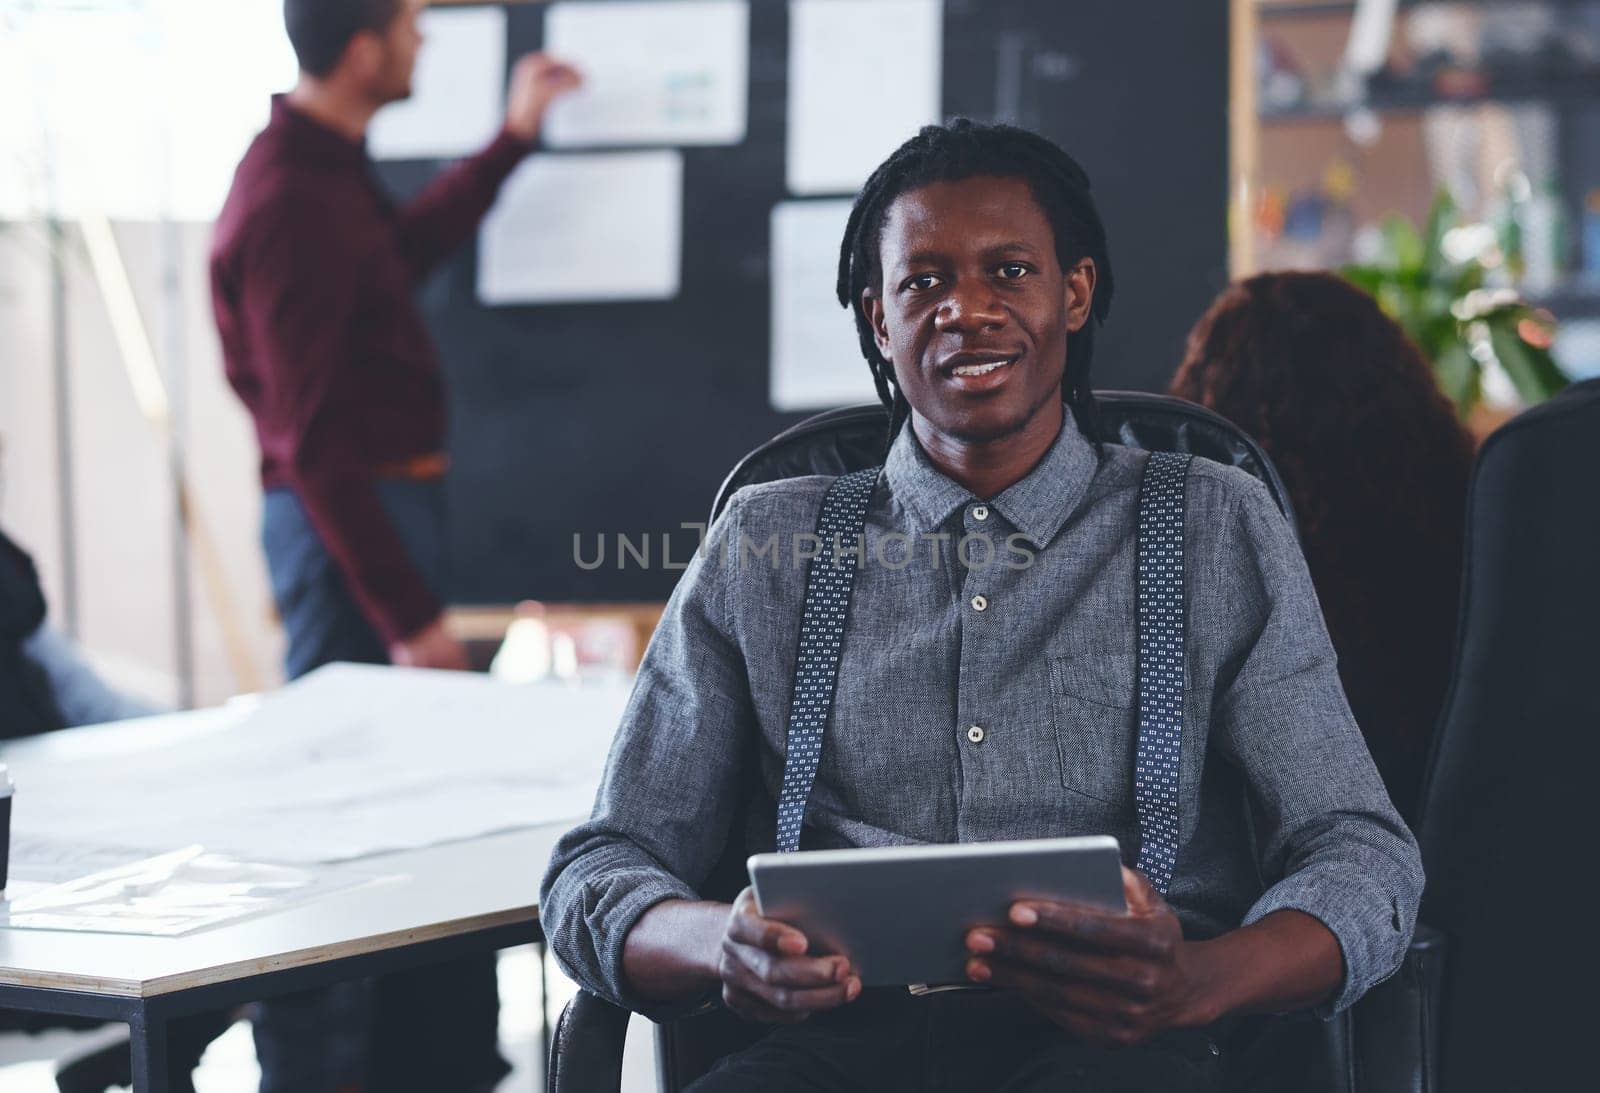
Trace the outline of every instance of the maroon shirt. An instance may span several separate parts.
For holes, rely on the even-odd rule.
[[[482,152],[440,175],[411,204],[396,209],[377,186],[364,148],[293,108],[283,96],[275,96],[270,121],[243,158],[215,228],[211,265],[213,299],[228,379],[253,417],[262,453],[261,470],[264,486],[293,488],[364,614],[388,644],[412,636],[439,616],[440,602],[410,559],[375,490],[379,468],[444,449],[444,394],[436,351],[412,296],[418,280],[471,234],[529,145],[504,132]]]

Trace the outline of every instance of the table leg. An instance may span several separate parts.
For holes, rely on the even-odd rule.
[[[540,1055],[536,1069],[541,1076],[545,1073],[549,1064],[551,1038],[546,961],[546,944],[541,941],[536,944],[539,972],[539,994],[541,1021],[540,1026]],[[542,1088],[542,1076],[538,1084]]]
[[[168,1052],[168,1022],[165,1017],[152,1015],[142,1006],[129,1022],[132,1069],[133,1093],[169,1093]]]

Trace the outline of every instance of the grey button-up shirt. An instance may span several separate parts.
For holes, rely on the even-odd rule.
[[[933,467],[908,425],[893,444],[869,510],[834,707],[806,820],[805,848],[963,842],[1089,834],[1116,835],[1130,865],[1139,847],[1132,778],[1136,740],[1135,566],[1138,488],[1147,453],[1109,444],[1097,453],[1070,420],[1036,468],[995,498],[981,501]],[[1210,937],[1289,907],[1315,916],[1336,935],[1345,961],[1344,985],[1325,1013],[1343,1009],[1397,968],[1413,930],[1423,881],[1417,845],[1391,805],[1344,698],[1318,603],[1296,540],[1263,485],[1242,471],[1195,459],[1186,490],[1187,695],[1180,767],[1180,848],[1168,898],[1191,938]],[[630,991],[620,968],[624,937],[641,914],[661,899],[731,896],[702,890],[732,839],[735,856],[773,849],[774,824],[811,536],[830,477],[808,476],[740,489],[683,575],[649,646],[609,758],[592,817],[560,840],[542,885],[542,918],[553,952],[577,981],[632,1009],[653,1009]]]

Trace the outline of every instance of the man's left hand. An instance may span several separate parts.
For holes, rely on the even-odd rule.
[[[572,66],[541,52],[522,57],[513,68],[508,95],[505,125],[506,130],[523,141],[531,143],[538,134],[548,107],[557,98],[577,88],[582,82],[581,74]]]
[[[1127,911],[1122,913],[1081,904],[1026,900],[1011,905],[1007,926],[974,928],[966,936],[968,976],[972,981],[1016,991],[1055,1023],[1089,1042],[1134,1045],[1171,1028],[1203,1025],[1221,1016],[1210,988],[1213,977],[1195,943],[1185,941],[1175,913],[1142,875],[1124,866],[1122,874]]]

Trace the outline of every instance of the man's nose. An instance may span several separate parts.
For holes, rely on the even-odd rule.
[[[981,283],[955,286],[937,309],[935,316],[936,330],[959,332],[994,328],[1005,324],[1006,314],[997,296],[990,287]]]

